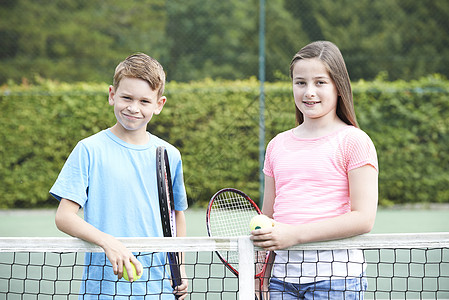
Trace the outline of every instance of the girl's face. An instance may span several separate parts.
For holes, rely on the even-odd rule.
[[[304,121],[314,119],[325,118],[334,119],[336,115],[338,92],[335,84],[331,78],[323,62],[316,58],[309,59],[302,59],[296,62],[294,66],[292,75],[293,93],[296,106],[304,115]]]

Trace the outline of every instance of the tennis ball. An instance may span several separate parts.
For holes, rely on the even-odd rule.
[[[142,275],[137,275],[137,271],[135,266],[131,261],[131,265],[133,272],[133,277],[134,281],[135,281],[141,278]],[[123,268],[123,278],[128,281],[129,281],[129,279],[127,271],[125,267],[126,266],[123,266],[124,270]]]
[[[250,229],[251,231],[259,229],[266,228],[274,226],[274,224],[273,220],[268,217],[264,215],[257,215],[252,218],[250,222]]]

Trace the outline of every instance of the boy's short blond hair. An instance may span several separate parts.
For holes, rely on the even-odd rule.
[[[158,97],[161,97],[163,95],[165,84],[165,74],[162,65],[158,61],[151,57],[143,53],[137,53],[129,56],[116,67],[113,79],[113,85],[116,91],[119,86],[120,82],[124,77],[128,77],[137,78],[147,81],[151,88],[158,91]]]

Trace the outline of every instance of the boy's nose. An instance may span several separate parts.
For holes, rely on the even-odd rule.
[[[127,109],[129,111],[132,113],[136,113],[138,112],[138,108],[136,107],[137,106],[132,104],[128,106]]]

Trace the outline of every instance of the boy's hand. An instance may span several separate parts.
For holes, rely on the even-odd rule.
[[[174,289],[173,293],[176,295],[178,295],[180,300],[184,299],[187,297],[188,281],[186,278],[182,278],[181,280],[181,284]]]
[[[107,235],[102,246],[108,259],[111,263],[113,270],[114,274],[118,276],[118,279],[121,279],[123,275],[123,268],[126,268],[128,275],[129,281],[133,282],[135,278],[133,278],[133,270],[131,264],[132,262],[136,268],[137,275],[139,276],[143,273],[143,268],[141,264],[133,254],[122,243],[112,236]]]
[[[132,282],[138,279],[142,276],[143,271],[143,267],[140,262],[136,259],[128,262],[125,261],[123,267],[122,278],[123,276],[124,270],[126,267],[126,271],[128,276],[128,280],[131,282]],[[136,270],[136,274],[137,278],[134,278],[134,267]],[[129,263],[129,267],[128,265]],[[131,272],[130,270],[131,268]]]

